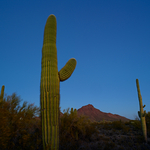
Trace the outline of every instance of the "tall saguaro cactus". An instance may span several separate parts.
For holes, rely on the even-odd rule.
[[[147,134],[146,123],[145,119],[146,113],[146,111],[143,111],[143,107],[144,109],[145,105],[143,105],[142,101],[142,97],[140,91],[139,82],[137,78],[136,81],[138,95],[140,108],[140,111],[138,111],[138,114],[140,118],[141,122],[143,135],[146,142],[147,142]]]
[[[41,73],[40,94],[41,111],[42,123],[42,130],[43,148],[45,149],[58,150],[59,148],[59,110],[60,92],[59,94],[60,88],[60,81],[64,81],[70,77],[74,70],[76,66],[76,61],[74,58],[70,59],[62,69],[58,72],[57,61],[56,37],[56,18],[54,15],[50,15],[48,18],[45,26],[42,53]]]
[[[1,89],[0,102],[3,101],[4,94],[4,90],[5,86],[3,85]]]

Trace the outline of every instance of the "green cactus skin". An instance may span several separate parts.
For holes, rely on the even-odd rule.
[[[4,93],[5,86],[3,85],[1,89],[0,102],[2,102],[3,101]]]
[[[145,106],[146,105],[143,106],[142,101],[142,97],[140,91],[139,82],[137,78],[136,81],[138,95],[140,108],[140,111],[138,111],[138,114],[140,118],[141,122],[143,135],[146,142],[147,142],[147,131],[145,118],[146,114],[146,111],[143,111],[143,109]]]
[[[41,73],[40,94],[41,111],[42,123],[42,132],[43,146],[44,150],[46,149],[57,150],[59,149],[59,109],[60,93],[59,95],[60,87],[60,81],[64,81],[70,77],[74,70],[76,66],[76,61],[74,58],[70,59],[62,69],[58,72],[57,61],[56,37],[56,18],[54,15],[50,15],[48,18],[45,26],[42,53]]]

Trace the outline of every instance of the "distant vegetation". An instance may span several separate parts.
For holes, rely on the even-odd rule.
[[[144,144],[144,140],[142,135],[141,124],[140,120],[131,120],[127,122],[117,121],[109,122],[105,121],[99,122],[92,122],[84,116],[78,117],[76,109],[71,108],[64,111],[64,115],[60,119],[60,131],[59,135],[60,141],[60,150],[94,150],[125,149],[149,149],[149,145]],[[40,109],[32,104],[28,104],[25,101],[22,106],[20,106],[21,98],[14,93],[10,96],[5,96],[3,101],[0,104],[0,149],[7,150],[42,150],[43,148],[42,141],[41,120],[35,116],[40,116]],[[150,136],[150,111],[146,115],[146,120],[148,135],[148,139]]]

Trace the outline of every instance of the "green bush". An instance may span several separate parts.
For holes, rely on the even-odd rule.
[[[133,130],[139,131],[140,129],[141,131],[141,124],[140,120],[131,120],[130,123],[133,128]]]
[[[119,121],[113,121],[112,123],[112,127],[117,130],[122,130],[124,126],[124,124],[121,120]]]
[[[93,134],[97,131],[95,126],[84,116],[78,116],[77,113],[76,109],[71,108],[70,112],[69,109],[65,110],[63,115],[60,119],[60,148],[63,149],[78,149],[82,142],[82,140],[86,140],[90,141]]]
[[[103,124],[103,129],[107,130],[111,130],[112,128],[112,122],[106,122],[104,123]]]
[[[13,149],[17,150],[24,149],[36,149],[32,146],[34,145],[38,145],[40,143],[39,138],[38,139],[37,134],[32,134],[36,132],[34,131],[39,128],[40,131],[40,122],[34,118],[37,115],[39,115],[39,108],[36,107],[31,104],[27,105],[27,102],[24,102],[22,107],[18,104],[22,101],[21,100],[19,96],[18,97],[15,93],[10,96],[6,96],[2,102],[0,102],[0,149]],[[39,133],[41,132],[38,132],[38,135],[39,136],[40,136]]]

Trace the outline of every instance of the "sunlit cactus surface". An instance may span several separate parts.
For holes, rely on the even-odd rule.
[[[60,88],[60,81],[64,81],[70,77],[74,70],[76,66],[76,61],[74,58],[70,59],[62,69],[58,72],[57,61],[56,37],[56,18],[54,15],[50,15],[48,18],[45,26],[42,53],[41,73],[40,94],[41,111],[42,123],[42,130],[43,148],[46,149],[58,150],[59,148],[59,110],[60,92],[59,94]]]

